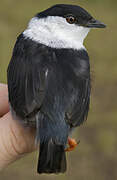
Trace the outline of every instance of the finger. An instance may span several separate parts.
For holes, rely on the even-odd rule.
[[[1,117],[9,111],[8,98],[8,90],[7,85],[3,84],[0,83],[0,117]]]
[[[3,120],[1,121],[0,122],[0,127],[2,127],[4,132],[6,133],[4,134],[7,140],[7,137],[10,138],[9,143],[12,142],[12,145],[14,149],[15,152],[16,150],[16,154],[19,155],[31,152],[37,149],[36,145],[35,144],[35,133],[36,133],[34,128],[31,128],[25,127],[17,120],[13,118],[10,112],[8,112],[8,113],[4,115],[1,119]],[[7,134],[6,132],[7,129]]]
[[[10,111],[1,118],[0,125],[0,170],[6,167],[13,162],[22,157],[27,153],[29,153],[35,150],[36,150],[35,143],[35,134],[34,130],[28,130],[26,129],[17,122],[17,120],[14,120],[12,117]]]

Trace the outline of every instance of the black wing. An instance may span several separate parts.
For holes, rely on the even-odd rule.
[[[71,70],[70,74],[74,74],[74,78],[72,78],[72,91],[69,103],[69,106],[66,112],[66,117],[67,121],[71,126],[72,127],[78,126],[84,122],[87,118],[88,113],[89,109],[90,99],[91,86],[90,73],[90,69],[89,58],[87,53],[85,50],[81,50],[81,51],[74,52],[74,58],[70,60],[70,64]],[[69,57],[70,59],[70,54]]]
[[[46,80],[46,66],[45,64],[41,62],[43,56],[43,52],[43,47],[38,45],[30,40],[26,39],[23,38],[23,35],[20,35],[15,45],[12,58],[8,67],[8,73],[7,71],[8,78],[8,82],[9,100],[11,107],[16,114],[18,116],[22,119],[26,119],[28,116],[28,119],[36,113],[39,109],[42,103],[44,96],[44,92]],[[37,53],[39,49],[42,49],[42,50],[39,51],[41,53]],[[45,54],[47,52],[45,51],[44,51]]]
[[[67,122],[71,125],[69,126],[74,127],[78,126],[84,122],[87,118],[88,113],[89,109],[90,99],[90,85],[89,80],[84,81],[86,82],[82,82],[82,86],[80,86],[80,91],[75,95],[71,98],[72,100],[69,110],[66,112],[66,116]]]

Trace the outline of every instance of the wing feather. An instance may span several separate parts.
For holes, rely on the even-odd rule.
[[[71,107],[70,105],[68,112],[67,110],[66,116],[67,122],[72,126],[70,127],[74,127],[78,126],[84,122],[87,118],[88,113],[89,109],[90,99],[90,82],[87,78],[87,80],[82,81],[82,86],[80,83],[80,88],[78,92],[74,93],[74,97],[72,98]]]
[[[13,55],[8,67],[7,76],[8,74],[8,83],[9,97],[9,101],[11,106],[18,116],[24,119],[25,118],[36,112],[40,107],[43,101],[44,95],[44,87],[46,78],[45,75],[46,68],[41,67],[41,61],[39,61],[43,58],[39,56],[42,56],[38,54],[38,56],[34,57],[32,53],[33,52],[28,51],[28,48],[29,43],[26,43],[24,39],[21,37],[19,37],[14,48]],[[29,52],[29,56],[28,53],[28,52]]]

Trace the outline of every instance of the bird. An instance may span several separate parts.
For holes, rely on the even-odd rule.
[[[36,131],[36,143],[39,144],[39,156],[37,168],[37,172],[40,174],[45,173],[49,174],[54,173],[56,174],[65,172],[67,168],[66,155],[66,151],[72,151],[77,145],[77,141],[69,137],[74,129],[82,124],[87,118],[90,104],[91,84],[90,65],[88,53],[84,45],[84,41],[89,31],[93,28],[106,28],[105,24],[97,20],[83,8],[77,5],[65,4],[56,4],[43,11],[36,14],[29,22],[27,27],[18,37],[15,44],[10,62],[8,66],[7,73],[8,84],[9,102],[12,116],[18,119],[24,127],[34,127]]]

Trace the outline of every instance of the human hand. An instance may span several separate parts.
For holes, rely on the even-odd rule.
[[[24,155],[33,151],[36,149],[35,144],[35,129],[25,127],[25,128],[17,121],[16,121],[13,119],[9,110],[8,99],[8,92],[7,85],[3,84],[0,84],[0,169],[2,169],[6,167],[10,164]]]

